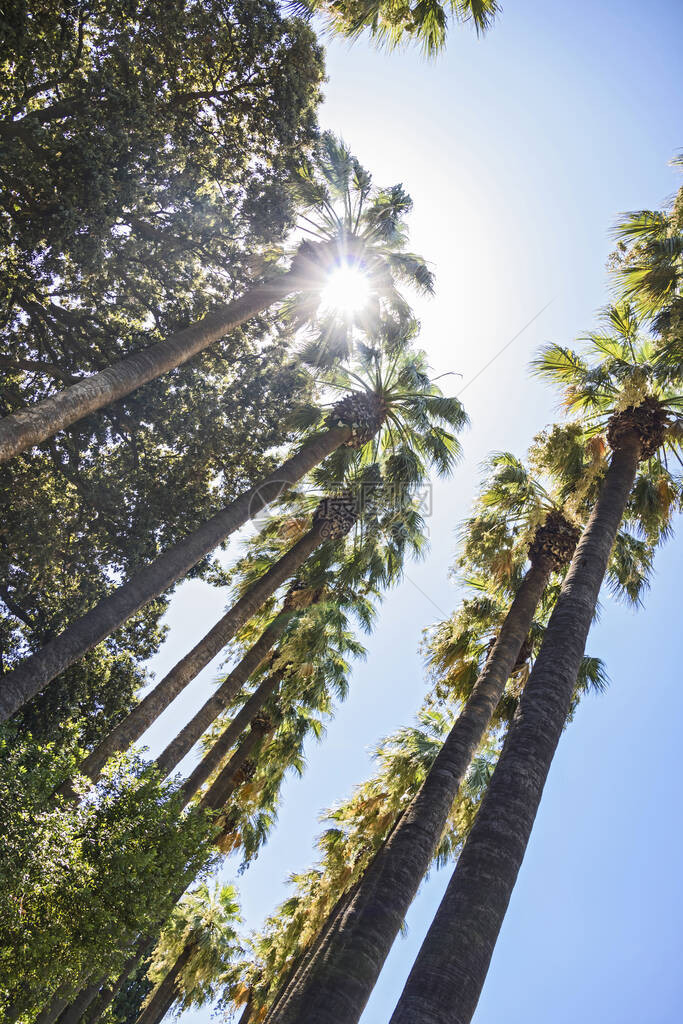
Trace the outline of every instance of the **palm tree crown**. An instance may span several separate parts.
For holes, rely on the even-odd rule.
[[[410,3],[403,0],[293,0],[289,5],[293,12],[306,16],[314,13],[322,15],[330,30],[354,39],[367,31],[378,44],[391,48],[417,41],[430,57],[443,48],[446,41],[449,17],[457,23],[472,23],[478,34],[483,34],[491,27],[500,9],[497,0],[415,0]]]

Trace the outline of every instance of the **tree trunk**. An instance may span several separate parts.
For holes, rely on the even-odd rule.
[[[58,1024],[79,1024],[85,1012],[91,1005],[100,992],[102,982],[102,978],[97,981],[92,983],[82,990],[76,998],[59,1018]]]
[[[587,638],[610,554],[636,474],[641,445],[633,434],[614,454],[597,502],[578,547],[547,628],[543,645],[528,681],[488,789],[437,914],[420,951],[391,1020],[391,1024],[468,1024],[475,1010],[498,935],[530,835],[552,759],[567,718]]]
[[[261,732],[251,729],[244,738],[231,758],[211,786],[203,796],[199,804],[200,810],[219,810],[223,809],[228,799],[241,782],[238,774],[264,737]],[[182,791],[185,796],[185,786]]]
[[[181,365],[256,315],[301,287],[302,279],[299,269],[292,269],[287,272],[252,288],[243,296],[207,315],[198,322],[71,385],[55,395],[0,420],[0,462],[4,462],[90,414],[129,394],[146,383]]]
[[[156,759],[156,767],[165,775],[169,775],[226,708],[228,704],[239,692],[243,685],[265,659],[269,651],[285,629],[287,616],[279,616],[275,623],[271,624],[248,653],[187,724]],[[275,689],[283,674],[279,673],[275,682],[269,689],[268,680],[264,681],[246,703],[226,731],[237,730],[236,737],[247,726],[262,704]],[[258,697],[263,692],[263,701]]]
[[[242,733],[251,723],[254,718],[277,689],[285,671],[279,671],[270,674],[257,689],[209,750],[183,784],[182,791],[187,803],[189,802],[219,766],[222,760],[239,739]]]
[[[363,881],[363,875],[357,882],[341,895],[332,908],[319,932],[291,966],[280,986],[263,1020],[263,1024],[269,1024],[276,1019],[280,1008],[289,997],[290,992],[297,988],[310,972],[312,966],[324,953],[339,920],[346,910]],[[375,858],[366,869],[367,873]]]
[[[471,760],[484,735],[533,620],[533,615],[548,580],[551,565],[544,559],[530,567],[506,617],[497,640],[470,697],[452,729],[420,789],[390,839],[372,865],[322,955],[292,991],[272,1019],[274,1024],[350,1024],[358,1021],[419,886],[433,858],[454,801]]]
[[[352,437],[353,428],[349,426],[335,426],[306,443],[299,452],[185,539],[166,551],[129,581],[118,588],[49,643],[0,680],[0,722],[6,720],[43,689],[54,678],[127,621],[134,614],[154,599],[164,593],[219,544],[318,464],[327,456]]]
[[[242,1013],[237,1024],[250,1024],[251,1012],[252,1011],[251,996],[245,1005]]]
[[[176,991],[176,983],[191,957],[195,947],[194,943],[190,942],[185,947],[173,966],[153,993],[148,1003],[142,1010],[135,1024],[159,1024],[180,994]]]
[[[55,995],[48,1006],[44,1008],[40,1014],[35,1019],[34,1024],[55,1024],[60,1015],[69,1004],[69,1000],[73,993],[73,989],[69,995]]]
[[[321,541],[321,530],[315,528],[310,531],[244,594],[184,658],[180,660],[128,715],[119,725],[112,730],[84,761],[80,768],[81,773],[96,781],[108,759],[115,753],[125,749],[138,739],[208,663],[217,655],[241,627],[303,562]],[[279,616],[264,632],[262,636],[226,679],[223,685],[213,696],[221,704],[220,692],[234,696],[265,657],[286,626],[286,616]],[[160,765],[167,775],[191,748],[193,742],[180,753],[184,738],[189,733],[193,720],[173,741],[179,754],[175,763],[168,758]],[[65,795],[72,793],[68,781],[59,790]]]

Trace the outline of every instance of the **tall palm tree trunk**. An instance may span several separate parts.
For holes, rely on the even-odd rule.
[[[0,464],[90,414],[129,394],[145,384],[181,365],[234,330],[246,321],[302,287],[302,274],[296,263],[291,270],[251,289],[243,296],[215,310],[196,323],[73,384],[56,394],[0,420]]]
[[[313,967],[326,953],[329,945],[335,936],[338,923],[380,856],[404,817],[405,811],[401,811],[397,815],[386,836],[359,878],[338,899],[327,916],[319,932],[290,968],[282,982],[263,1020],[263,1024],[269,1024],[276,1019],[280,1007],[294,989],[303,983],[304,979],[309,976]]]
[[[264,738],[264,731],[252,727],[239,745],[236,751],[204,795],[199,803],[199,810],[212,810],[217,811],[224,808],[228,799],[243,781],[248,773],[252,755]],[[182,795],[188,799],[185,786],[181,790]]]
[[[159,1024],[180,994],[176,991],[176,984],[182,972],[191,958],[195,948],[195,943],[188,942],[170,970],[165,976],[136,1020],[136,1024]]]
[[[208,653],[217,641],[215,631],[229,628],[228,618],[235,612],[244,613],[237,607],[242,603],[238,601],[186,657],[176,664],[157,685],[129,714],[118,726],[114,728],[88,756],[81,765],[80,772],[95,782],[109,758],[138,740],[157,718],[195,677],[199,669],[190,675],[189,659],[195,651]],[[259,666],[286,627],[286,616],[279,616],[267,628],[210,699],[219,705],[219,713]],[[168,775],[193,745],[194,741],[188,746],[182,741],[201,710],[166,749],[157,761],[158,766]],[[273,578],[267,581],[268,573],[257,582],[264,585],[263,590],[272,586]],[[68,782],[60,790],[65,796],[71,792]],[[209,655],[202,668],[214,657]],[[273,593],[271,589],[264,600]],[[196,664],[200,661],[198,653]]]
[[[123,624],[134,614],[155,598],[164,593],[219,544],[318,464],[329,454],[353,439],[353,426],[335,425],[303,446],[300,451],[259,483],[201,526],[188,537],[163,553],[128,582],[119,587],[57,637],[23,662],[18,668],[2,677],[0,681],[0,722],[4,721],[44,689],[49,682]]]
[[[228,703],[239,691],[244,683],[266,657],[265,651],[254,667],[250,669],[241,662],[187,724],[158,756],[155,762],[157,769],[165,775],[170,774],[222,712],[226,710]],[[274,673],[266,679],[245,704],[226,731],[238,736],[277,687],[283,673]]]
[[[183,784],[182,791],[188,803],[216,770],[229,751],[239,739],[243,731],[251,724],[278,687],[284,675],[284,670],[272,673],[265,679],[208,751]]]
[[[307,971],[323,950],[334,928],[340,917],[345,911],[361,883],[357,881],[354,885],[342,893],[331,909],[319,931],[308,946],[299,955],[286,973],[263,1020],[263,1024],[267,1024],[276,1017],[279,1008],[291,989],[296,986],[297,981]]]
[[[80,1024],[81,1021],[86,1011],[94,1001],[100,992],[102,984],[102,978],[97,981],[92,983],[82,990],[77,997],[60,1017],[58,1024]]]
[[[553,757],[568,714],[588,634],[611,551],[636,474],[641,445],[636,433],[631,433],[614,454],[595,507],[580,542],[545,633],[545,639],[529,679],[486,794],[446,892],[391,1019],[391,1024],[468,1024],[476,1007],[494,948],[525,851]]]
[[[532,563],[511,606],[490,655],[470,697],[454,725],[421,788],[383,850],[371,866],[324,953],[290,992],[272,1019],[273,1024],[352,1024],[358,1021],[412,901],[434,855],[454,801],[471,760],[484,735],[532,623],[534,612],[546,585],[553,563],[543,556]]]

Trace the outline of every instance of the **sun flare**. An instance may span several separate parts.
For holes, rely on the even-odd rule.
[[[321,296],[321,303],[324,309],[333,312],[351,315],[360,311],[366,304],[370,296],[370,286],[367,276],[359,267],[350,265],[343,265],[336,268],[331,274]]]

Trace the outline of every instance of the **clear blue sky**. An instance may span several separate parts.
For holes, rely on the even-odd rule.
[[[454,609],[458,596],[446,573],[454,551],[454,530],[474,497],[481,461],[491,450],[507,448],[523,454],[532,436],[555,416],[553,396],[526,374],[530,356],[546,339],[567,343],[594,323],[595,311],[608,300],[605,260],[610,248],[609,229],[620,211],[659,205],[679,183],[667,163],[682,145],[683,76],[680,69],[683,7],[677,2],[505,0],[502,18],[486,39],[478,40],[467,30],[452,30],[446,54],[430,65],[414,53],[383,55],[364,45],[330,44],[323,123],[342,135],[381,184],[402,181],[416,202],[411,224],[413,247],[433,262],[439,284],[435,299],[419,304],[424,344],[436,373],[456,370],[473,426],[464,437],[466,460],[450,482],[435,487],[430,554],[387,599],[365,663],[354,670],[351,696],[330,725],[324,744],[309,746],[307,776],[287,783],[278,827],[255,864],[239,880],[247,925],[255,928],[286,894],[285,876],[311,863],[320,810],[345,795],[372,770],[368,751],[381,736],[410,721],[427,689],[417,649],[422,628]],[[642,612],[634,613],[605,598],[602,618],[589,637],[588,651],[605,658],[612,682],[607,696],[587,699],[562,740],[475,1020],[477,1024],[576,1024],[679,1024],[683,999],[679,928],[683,912],[680,740],[683,700],[680,582],[683,560],[680,536],[659,554],[655,584]],[[409,935],[396,943],[362,1023],[386,1024],[447,880],[447,869],[425,883],[408,918]],[[159,672],[177,660],[221,614],[225,595],[195,581],[180,588],[169,611],[170,638],[152,666]],[[153,750],[204,700],[215,666],[162,718],[148,738]],[[478,377],[479,370],[536,315],[533,324]],[[209,1021],[207,1009],[184,1017],[189,1024]],[[238,865],[228,862],[221,875],[232,879]]]

